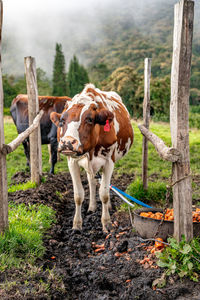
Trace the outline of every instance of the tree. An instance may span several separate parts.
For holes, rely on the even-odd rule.
[[[56,96],[65,96],[67,93],[66,74],[65,71],[65,60],[64,55],[62,51],[62,45],[57,43],[56,44],[56,52],[54,60],[53,71],[53,89],[52,94]]]
[[[102,82],[102,87],[106,90],[112,90],[116,92],[121,96],[124,103],[129,111],[130,114],[136,116],[134,117],[139,117],[142,113],[142,105],[143,99],[142,90],[140,87],[142,86],[142,82],[141,78],[137,73],[133,67],[129,66],[124,66],[119,68],[118,68],[110,75],[106,81]]]
[[[74,55],[73,59],[71,59],[68,72],[67,81],[69,89],[69,96],[72,97],[76,94],[81,92],[81,91],[84,87],[85,84],[89,82],[89,79],[87,71],[84,67],[85,66],[80,65],[76,56]]]
[[[151,112],[155,120],[169,121],[170,98],[170,76],[166,76],[163,78],[152,78],[151,83],[151,88],[150,95],[151,99],[150,102],[151,108]]]
[[[13,85],[14,78],[13,76],[3,75],[3,82],[4,98],[4,106],[6,107],[10,107],[12,100],[16,97],[17,93],[17,88],[14,86]]]
[[[110,71],[108,68],[108,66],[104,63],[98,63],[100,64],[95,64],[91,66],[89,70],[90,72],[90,78],[92,78],[92,81],[97,85],[98,85],[100,81],[101,82],[106,79],[111,72]]]
[[[50,81],[47,77],[46,74],[47,73],[40,68],[37,68],[36,70],[37,74],[37,78],[38,92],[39,95],[50,95],[51,93],[51,86]]]

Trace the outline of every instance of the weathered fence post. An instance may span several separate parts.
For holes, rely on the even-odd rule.
[[[0,233],[4,231],[8,225],[8,202],[7,183],[6,160],[6,155],[0,152]],[[3,113],[3,105],[4,107],[3,98],[3,86],[2,81],[1,60],[1,40],[2,28],[3,8],[3,4],[1,0],[0,1],[0,150],[2,149],[4,142],[4,134]]]
[[[33,122],[33,120],[36,116],[39,111],[38,94],[37,88],[36,67],[35,58],[31,57],[25,57],[24,62],[25,63],[26,79],[27,85],[28,103],[29,127]],[[41,139],[40,126],[38,126],[38,130],[37,128],[33,133],[31,133],[29,138],[30,142],[30,159],[31,177],[31,181],[40,184],[42,173],[42,167],[41,144]]]
[[[145,127],[145,128],[149,129],[150,113],[150,87],[151,67],[151,59],[149,58],[145,58],[144,65],[145,65],[144,70],[144,92],[143,111],[143,124]],[[148,141],[146,137],[144,136],[143,135],[143,139],[142,158],[142,174],[143,188],[146,189],[147,189],[148,185],[148,179],[147,175],[148,167]]]
[[[194,2],[190,0],[182,0],[175,5],[174,14],[174,26],[173,49],[171,80],[171,92],[170,115],[170,122],[172,142],[172,146],[180,151],[182,156],[181,160],[173,163],[173,182],[176,183],[173,188],[174,221],[174,235],[177,240],[180,241],[182,235],[185,235],[186,240],[190,240],[193,236],[192,209],[192,196],[190,170],[189,141],[189,96],[190,76],[193,32]]]
[[[3,113],[3,85],[2,81],[1,62],[1,36],[2,32],[3,14],[3,4],[1,0],[0,1],[0,233],[5,231],[5,230],[8,225],[8,196],[7,183],[6,162],[6,155],[1,152],[4,142],[4,134]]]

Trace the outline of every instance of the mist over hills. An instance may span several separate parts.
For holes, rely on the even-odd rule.
[[[8,0],[4,4],[4,19],[2,49],[2,59],[3,73],[12,74],[16,76],[24,75],[24,57],[30,55],[35,57],[37,66],[41,68],[51,77],[53,68],[53,61],[55,53],[55,44],[57,42],[62,44],[67,67],[72,56],[76,54],[81,62],[91,70],[94,65],[102,64],[106,64],[110,72],[118,67],[129,64],[135,67],[138,72],[143,72],[143,62],[145,57],[152,57],[152,73],[156,76],[169,74],[171,66],[173,23],[173,15],[174,5],[178,0],[100,0],[86,0],[84,3],[79,0],[72,2],[61,0],[56,1],[56,5],[52,0],[45,0],[38,5],[36,0],[34,2],[21,0],[17,1],[18,5],[18,12],[13,6],[15,0]],[[194,53],[193,57],[195,66],[200,56],[200,2],[195,0]],[[27,3],[23,7],[25,14],[20,8],[20,3]]]

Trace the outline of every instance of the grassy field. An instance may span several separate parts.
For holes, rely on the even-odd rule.
[[[134,142],[132,148],[126,156],[116,163],[115,167],[115,171],[119,173],[134,173],[136,177],[141,177],[142,153],[142,136],[137,126],[137,122],[133,122],[134,134],[135,132]],[[149,151],[148,170],[148,174],[150,178],[155,176],[161,180],[166,180],[170,177],[171,173],[171,163],[166,161],[161,160],[154,147],[149,142]],[[11,186],[11,177],[17,172],[26,170],[26,160],[23,149],[21,144],[15,151],[7,156],[7,169],[8,185]],[[190,146],[191,166],[192,174],[196,175],[199,174],[200,176],[200,156],[199,152],[200,146],[200,130],[196,129],[190,129]],[[171,141],[169,124],[165,123],[154,123],[152,122],[150,126],[150,130],[161,138],[169,146],[171,145]],[[9,119],[10,118],[5,118],[4,126],[5,136],[5,142],[8,143],[12,141],[17,136],[17,132],[15,126]],[[43,172],[48,172],[50,169],[48,150],[47,145],[43,145],[42,150]],[[58,173],[62,171],[66,171],[68,169],[67,164],[67,159],[61,155],[61,161],[57,163],[55,169],[55,173]]]
[[[134,142],[132,148],[126,156],[116,163],[115,170],[120,173],[133,173],[137,176],[141,176],[142,154],[142,136],[137,126],[137,122],[133,122],[134,134],[135,132]],[[171,171],[171,163],[166,161],[161,160],[154,147],[149,142],[149,150],[148,173],[150,177],[155,174],[162,179],[166,179],[170,177]],[[23,149],[21,144],[15,151],[7,155],[7,168],[8,184],[11,185],[11,178],[16,172],[26,170],[26,160]],[[199,153],[200,141],[200,130],[194,129],[190,129],[190,145],[191,167],[193,174],[200,174],[200,157]],[[161,138],[166,143],[169,147],[171,143],[170,130],[169,125],[165,123],[151,123],[150,130]],[[6,117],[4,124],[5,138],[5,142],[8,143],[12,141],[17,136],[17,132],[14,124]],[[47,145],[42,145],[42,152],[43,172],[48,172],[50,168],[49,161],[48,163],[49,157],[48,152]],[[61,161],[57,163],[55,169],[55,173],[67,170],[67,161],[65,157],[61,156]]]
[[[15,150],[15,151],[7,155],[7,172],[8,184],[10,187],[11,183],[11,179],[12,177],[16,172],[28,170],[26,166],[26,158],[24,152],[24,150],[22,144]],[[7,144],[17,137],[17,131],[15,126],[11,120],[9,119],[11,118],[6,117],[4,121],[4,123],[5,143]],[[49,159],[48,149],[47,145],[42,145],[42,154],[43,172],[49,172],[50,168]],[[56,164],[55,173],[68,170],[67,164],[67,160],[66,158],[62,156],[61,161]]]

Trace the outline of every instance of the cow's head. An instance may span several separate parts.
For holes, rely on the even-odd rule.
[[[58,151],[66,155],[74,157],[80,156],[87,152],[91,151],[97,144],[101,133],[109,135],[109,130],[113,129],[112,121],[114,117],[113,113],[101,106],[101,109],[97,103],[92,100],[90,101],[72,101],[65,109],[62,114],[54,113],[56,112],[51,113],[50,117],[52,121],[58,128],[58,139],[59,143],[58,147]],[[107,127],[104,133],[104,128],[105,124]]]

